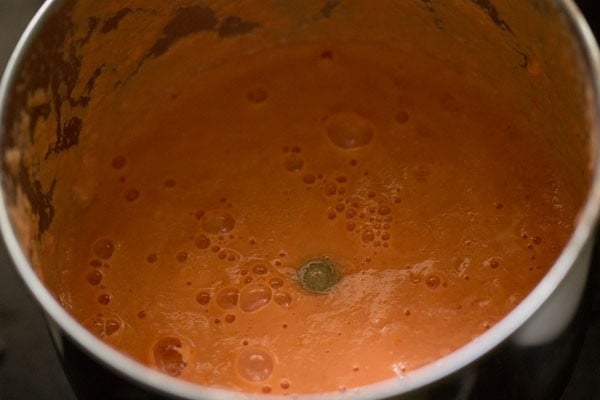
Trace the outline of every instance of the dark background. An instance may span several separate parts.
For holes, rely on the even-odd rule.
[[[75,400],[74,396],[67,382],[49,337],[41,312],[13,270],[3,245],[0,245],[0,400],[24,399]],[[589,324],[580,356],[562,400],[600,400],[600,279],[594,279],[594,299],[591,308]],[[25,26],[42,1],[38,0],[0,0],[0,71],[3,70],[8,57]],[[577,2],[596,34],[600,38],[600,23],[599,0],[581,0]],[[597,269],[600,262],[600,245],[596,245],[596,258],[591,268]]]

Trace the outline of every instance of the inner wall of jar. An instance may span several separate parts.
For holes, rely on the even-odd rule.
[[[93,199],[73,195],[73,187],[89,189],[103,184],[80,175],[78,165],[99,162],[89,154],[112,154],[111,149],[127,138],[128,128],[138,122],[129,115],[151,114],[160,109],[163,100],[173,92],[184,87],[187,79],[201,79],[205,70],[233,63],[243,63],[246,57],[292,45],[319,42],[334,44],[361,43],[404,54],[405,65],[398,65],[399,71],[419,66],[429,72],[430,80],[457,93],[466,88],[481,94],[478,102],[466,105],[464,112],[473,114],[498,113],[514,116],[506,125],[506,130],[524,128],[541,136],[545,145],[558,154],[581,205],[590,184],[592,158],[586,89],[589,83],[578,47],[558,6],[552,1],[525,2],[517,0],[431,2],[427,0],[369,2],[334,0],[292,2],[279,0],[227,2],[213,0],[195,1],[130,0],[107,2],[68,1],[55,7],[28,49],[17,74],[3,122],[4,190],[12,221],[27,256],[46,285],[68,309],[69,300],[61,297],[57,250],[61,245],[61,225],[76,223],[67,216],[74,201],[84,203]],[[144,93],[132,93],[126,89],[133,80],[144,83]],[[110,130],[98,131],[96,122],[111,118]],[[135,103],[136,114],[123,114],[120,110]],[[196,63],[179,63],[180,57],[193,57]]]

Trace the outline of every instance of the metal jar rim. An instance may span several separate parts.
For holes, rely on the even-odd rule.
[[[343,393],[335,392],[319,394],[295,395],[294,398],[309,399],[374,399],[405,394],[438,381],[458,371],[472,363],[507,339],[531,317],[546,301],[561,283],[569,271],[588,240],[593,234],[600,211],[600,157],[597,156],[593,168],[593,178],[587,198],[580,212],[578,224],[560,255],[546,275],[521,303],[489,330],[454,352],[405,376],[349,390]],[[264,399],[264,395],[255,395],[201,386],[170,377],[137,362],[106,344],[84,328],[61,306],[35,273],[21,247],[8,215],[3,187],[0,199],[0,230],[11,258],[18,272],[37,301],[42,305],[45,312],[76,344],[112,370],[154,391],[183,398]],[[586,21],[573,0],[560,0],[559,6],[568,19],[568,23],[582,52],[591,84],[588,101],[592,120],[597,123],[600,119],[600,53],[595,39]],[[18,70],[30,44],[29,38],[38,34],[45,19],[59,9],[63,2],[59,0],[49,0],[39,9],[20,39],[8,63],[0,85],[0,122],[4,119],[11,87],[15,84]],[[593,124],[588,135],[594,135],[600,143],[600,127]],[[268,395],[269,399],[286,399],[290,396]]]

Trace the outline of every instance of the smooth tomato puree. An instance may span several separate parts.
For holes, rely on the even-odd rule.
[[[553,263],[572,232],[578,202],[554,154],[535,133],[511,123],[511,114],[481,108],[477,91],[437,80],[435,74],[397,68],[405,63],[367,45],[286,45],[202,72],[124,132],[118,132],[113,153],[104,154],[96,177],[99,186],[90,204],[78,212],[77,223],[60,233],[70,252],[62,260],[61,300],[78,320],[104,341],[142,363],[170,375],[201,385],[258,393],[307,393],[344,390],[407,374],[454,351],[491,328],[527,295]],[[306,289],[297,272],[313,260],[332,267],[337,277],[319,292]]]

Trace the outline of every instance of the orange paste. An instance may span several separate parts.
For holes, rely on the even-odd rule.
[[[439,84],[434,74],[414,72],[413,79],[397,79],[398,63],[370,46],[313,44],[284,46],[201,72],[154,111],[143,116],[125,132],[117,132],[113,153],[106,154],[97,170],[97,191],[77,213],[77,224],[61,228],[59,246],[70,249],[60,262],[65,271],[60,289],[71,313],[101,339],[137,360],[167,374],[202,385],[259,393],[307,393],[342,390],[406,374],[456,350],[494,325],[526,296],[556,259],[572,230],[578,203],[555,157],[532,132],[512,126],[510,113],[478,109],[478,92]],[[310,260],[326,260],[336,267],[340,279],[326,293],[313,293],[300,286],[296,271]]]

